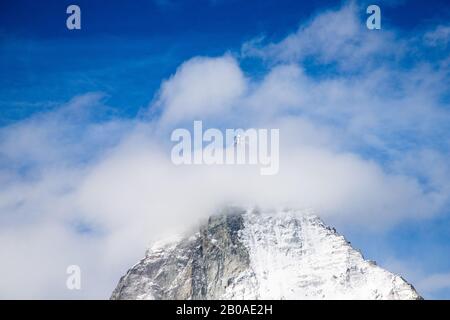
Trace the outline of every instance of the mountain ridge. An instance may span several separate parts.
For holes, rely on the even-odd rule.
[[[399,276],[384,270],[371,261],[365,260],[362,254],[351,246],[349,242],[333,228],[327,226],[318,216],[303,210],[288,210],[263,212],[253,208],[226,207],[218,214],[213,216],[192,235],[165,242],[158,242],[148,249],[144,258],[129,270],[120,280],[110,299],[313,299],[422,299],[414,287]]]

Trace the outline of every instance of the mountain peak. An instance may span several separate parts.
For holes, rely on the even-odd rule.
[[[110,299],[417,299],[421,298],[414,288],[402,278],[379,267],[373,262],[365,260],[361,253],[353,248],[336,230],[325,225],[321,219],[310,211],[288,210],[265,212],[255,209],[244,209],[236,207],[227,207],[218,214],[211,216],[199,231],[187,237],[178,237],[165,242],[156,243],[147,252],[145,257],[122,277]]]

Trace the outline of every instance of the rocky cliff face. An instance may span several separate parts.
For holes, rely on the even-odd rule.
[[[348,242],[333,229],[326,226],[317,216],[297,211],[269,212],[261,213],[252,209],[228,208],[220,214],[212,216],[200,231],[189,237],[174,239],[170,241],[156,244],[146,252],[146,256],[122,277],[110,299],[421,299],[415,289],[402,278],[387,271],[364,259],[360,252],[352,248]]]

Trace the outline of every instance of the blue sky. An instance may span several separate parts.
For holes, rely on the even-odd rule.
[[[131,2],[121,1],[77,1],[82,9],[82,30],[70,31],[65,27],[66,9],[70,1],[47,2],[19,1],[4,1],[0,14],[2,47],[0,65],[1,77],[0,123],[5,124],[25,117],[32,113],[68,100],[75,95],[90,91],[102,91],[110,95],[109,103],[126,116],[134,116],[140,108],[146,106],[164,78],[168,77],[184,60],[197,55],[219,55],[226,51],[239,51],[242,43],[262,34],[269,40],[279,40],[297,27],[300,23],[324,8],[336,7],[341,1],[215,1],[160,1],[140,0]],[[387,1],[383,8],[383,25],[395,27],[403,32],[411,34],[416,30],[435,22],[448,20],[449,10],[445,0],[439,1],[434,0],[424,5],[419,1]],[[253,62],[244,60],[244,65],[252,72]],[[361,10],[361,19],[365,18],[365,13]]]
[[[355,32],[355,45],[346,39],[333,50],[329,45],[300,34],[310,26],[312,36],[318,34],[312,21],[331,10],[338,11],[349,3],[340,1],[203,0],[199,1],[148,0],[130,1],[17,1],[2,1],[0,9],[0,120],[2,145],[0,181],[6,181],[1,200],[1,214],[9,219],[10,198],[19,197],[26,208],[37,203],[25,190],[41,190],[45,195],[39,204],[44,212],[57,197],[52,193],[55,188],[80,190],[84,202],[84,189],[107,165],[111,145],[126,149],[119,141],[126,140],[130,131],[134,132],[136,123],[155,120],[162,112],[162,118],[170,122],[177,107],[171,105],[172,97],[164,98],[163,80],[171,86],[170,78],[183,84],[191,76],[179,66],[194,57],[221,57],[228,54],[234,58],[249,88],[257,92],[260,84],[288,86],[289,81],[318,94],[307,98],[321,105],[321,110],[304,108],[273,112],[283,119],[296,116],[318,137],[316,130],[324,133],[326,142],[314,141],[314,145],[337,154],[336,162],[341,161],[344,154],[350,154],[369,167],[361,173],[371,172],[371,163],[384,172],[380,180],[401,177],[399,187],[386,192],[399,192],[398,203],[383,193],[379,201],[396,218],[375,230],[351,224],[353,215],[343,218],[331,211],[324,219],[337,225],[340,231],[369,258],[419,284],[429,298],[450,298],[450,241],[449,180],[450,174],[448,158],[450,141],[449,112],[449,31],[450,7],[446,0],[418,1],[395,0],[376,2],[382,9],[382,29],[375,35],[364,29]],[[62,219],[62,226],[69,220],[85,242],[100,238],[113,222],[83,213],[81,219],[76,210],[89,211],[91,205],[67,202],[63,205],[70,213],[68,219],[51,214],[41,220]],[[82,13],[82,30],[68,31],[65,25],[66,7],[73,3],[80,5]],[[329,104],[343,105],[332,116],[327,102],[322,103],[324,87],[344,92]],[[411,216],[395,213],[415,209],[404,204],[417,193],[407,193],[414,188],[420,189],[418,213]],[[360,0],[351,11],[364,26],[367,3]],[[86,292],[88,297],[100,297],[112,287],[110,278],[98,285],[103,289]],[[23,227],[29,217],[19,209],[12,225]],[[359,103],[369,97],[375,102],[360,111],[351,102]],[[132,264],[128,255],[118,262],[114,260],[119,271]],[[373,212],[382,208],[375,198],[356,200],[373,204]],[[97,255],[96,251],[84,257],[69,253],[67,260],[76,258],[82,260]],[[62,171],[69,184],[61,186],[55,180]],[[58,296],[62,289],[55,283],[49,296]],[[229,125],[212,117],[209,123],[219,126]],[[240,102],[250,105],[255,94],[250,94]],[[375,221],[371,215],[360,219],[367,225]],[[369,76],[375,76],[375,82],[360,84]],[[37,282],[35,296],[44,296]],[[360,94],[347,97],[347,91],[354,89]],[[341,206],[339,210],[357,211],[354,207]],[[113,239],[120,239],[128,233],[120,231]],[[225,67],[234,68],[234,63],[225,59]],[[99,250],[108,241],[101,239],[97,244]],[[424,204],[437,199],[431,210]],[[5,297],[14,290],[5,289],[0,296]],[[290,44],[304,46],[298,53]],[[44,246],[50,241],[37,234]],[[49,248],[44,250],[50,257],[55,253]],[[85,105],[94,106],[95,112],[85,109]],[[43,279],[56,280],[43,272]],[[24,151],[31,143],[36,150]],[[325,40],[332,40],[332,35],[323,34]],[[34,228],[50,227],[43,222]],[[13,231],[5,228],[2,233],[9,235]],[[66,241],[72,245],[76,236]],[[2,286],[13,288],[14,282]],[[405,114],[404,108],[414,104]],[[272,74],[273,82],[265,81]],[[180,124],[172,123],[167,130]],[[240,124],[253,124],[242,120]],[[59,231],[53,234],[58,240]],[[255,115],[249,111],[244,116]]]

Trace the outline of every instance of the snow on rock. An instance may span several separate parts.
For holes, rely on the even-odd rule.
[[[145,258],[135,265],[120,280],[111,297],[113,299],[417,299],[421,298],[412,286],[399,276],[391,273],[364,259],[361,253],[353,248],[346,240],[333,229],[325,225],[320,218],[306,211],[292,210],[285,210],[278,212],[261,212],[257,210],[228,207],[219,214],[210,217],[207,223],[195,234],[185,238],[177,238],[153,245],[147,252]]]

